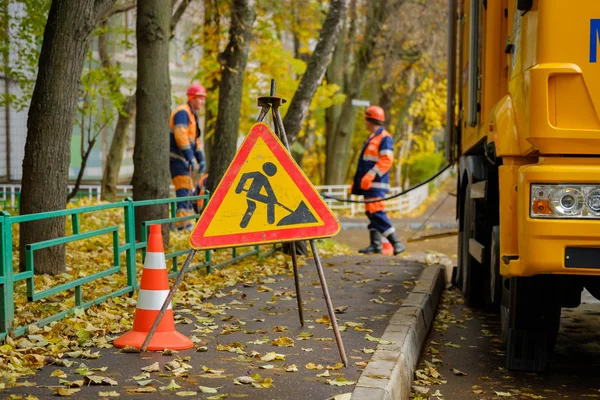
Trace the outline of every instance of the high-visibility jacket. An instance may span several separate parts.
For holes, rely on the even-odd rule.
[[[186,103],[178,107],[171,113],[170,120],[170,153],[171,161],[178,160],[183,161],[186,169],[196,159],[200,166],[200,172],[204,172],[205,164],[204,156],[201,150],[200,141],[200,132],[197,117],[190,104]]]
[[[381,126],[377,131],[373,133],[368,137],[363,145],[358,161],[357,169],[353,182],[352,194],[362,195],[366,198],[372,198],[383,197],[389,191],[390,185],[389,171],[393,162],[393,150],[394,144],[393,139],[389,133]],[[370,190],[361,190],[361,180],[367,174],[375,175]]]

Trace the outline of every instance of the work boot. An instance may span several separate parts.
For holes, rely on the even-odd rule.
[[[386,236],[387,240],[392,244],[393,248],[394,255],[397,255],[405,251],[405,247],[404,246],[396,234],[396,232],[392,232],[392,233]]]
[[[370,236],[370,245],[367,247],[359,250],[359,253],[369,254],[372,253],[382,253],[382,237],[379,231],[375,230],[369,230]]]

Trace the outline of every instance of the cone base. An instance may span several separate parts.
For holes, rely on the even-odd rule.
[[[176,350],[181,350],[193,348],[194,346],[193,342],[186,336],[176,331],[172,331],[168,332],[155,332],[148,346],[147,350],[154,351],[161,351],[165,349]],[[131,346],[140,349],[142,346],[149,332],[130,331],[123,335],[113,341],[113,346],[120,348],[127,346]]]

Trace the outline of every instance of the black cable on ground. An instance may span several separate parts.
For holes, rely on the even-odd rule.
[[[396,198],[400,196],[408,193],[430,182],[436,178],[452,166],[452,164],[448,164],[436,173],[429,178],[401,192],[391,196],[380,199],[366,200],[360,200],[344,199],[335,197],[320,193],[323,197],[334,200],[342,202],[351,203],[360,203],[360,204],[377,202],[384,201]]]

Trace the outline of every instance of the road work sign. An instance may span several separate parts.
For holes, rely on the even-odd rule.
[[[205,249],[282,242],[329,237],[338,233],[340,229],[339,221],[266,123],[257,123],[253,127],[241,146],[202,214],[190,237],[190,246],[195,249]]]

